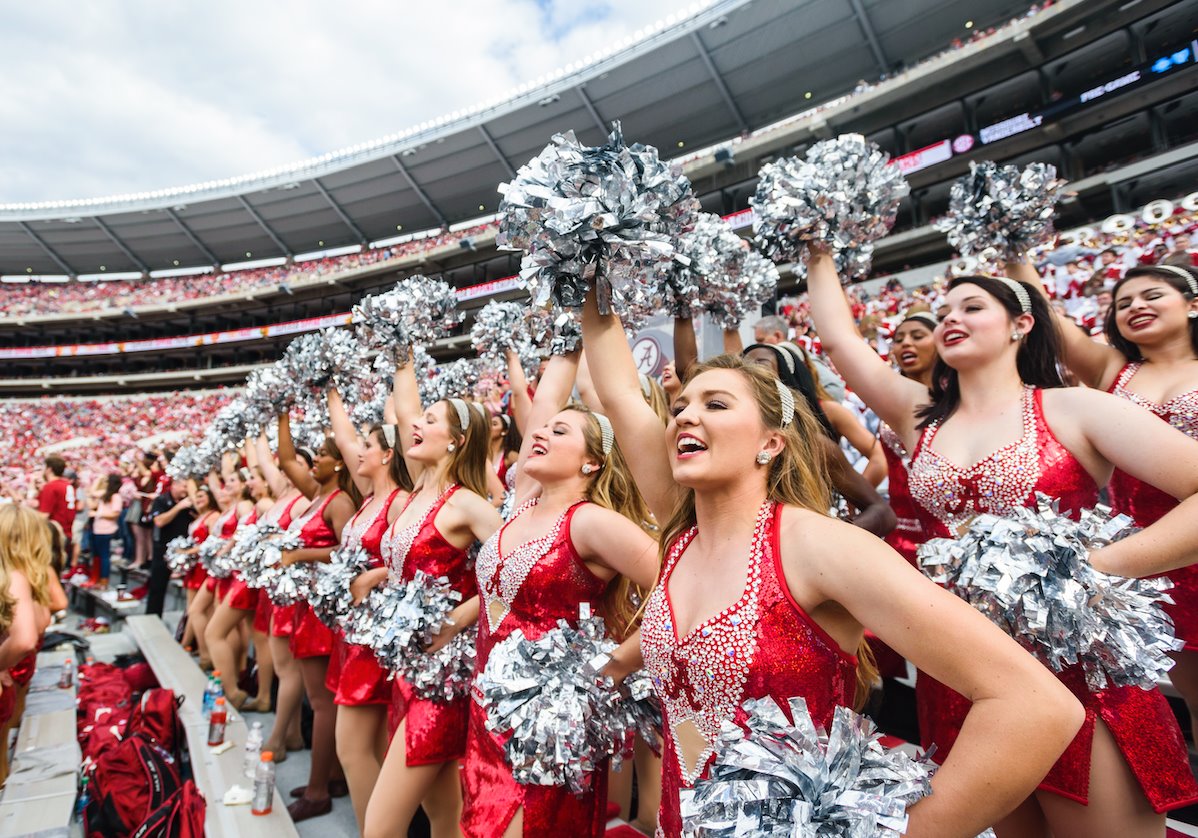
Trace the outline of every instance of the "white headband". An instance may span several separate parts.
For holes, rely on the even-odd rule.
[[[938,325],[937,317],[929,311],[920,311],[908,314],[904,317],[902,322],[906,322],[912,320],[918,320],[934,328]]]
[[[785,428],[789,426],[793,420],[795,411],[795,401],[794,396],[791,390],[777,378],[773,379],[779,395],[782,419],[781,420],[781,427]]]
[[[390,424],[383,424],[381,427],[382,434],[389,448],[394,448],[396,443],[396,429],[394,425]]]
[[[604,414],[597,412],[592,412],[600,428],[601,436],[601,446],[602,452],[605,457],[609,455],[614,444],[614,431],[609,419]]]
[[[470,421],[470,411],[468,405],[464,400],[457,398],[450,398],[446,400],[454,407],[458,417],[460,428],[464,432],[468,429]]]
[[[1026,288],[1022,283],[1008,277],[1002,276],[994,276],[992,278],[1002,283],[1010,289],[1017,299],[1022,313],[1027,314],[1032,313],[1032,306],[1030,296]]]
[[[1192,296],[1198,297],[1198,282],[1191,273],[1179,267],[1170,265],[1160,265],[1156,266],[1152,266],[1154,270],[1166,271],[1183,278],[1186,282]]]

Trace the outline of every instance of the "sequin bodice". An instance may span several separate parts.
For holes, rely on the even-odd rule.
[[[277,503],[262,517],[262,522],[272,524],[283,530],[287,529],[292,519],[291,513],[295,505],[303,495],[296,495],[291,501],[285,504]]]
[[[331,493],[319,503],[313,503],[300,517],[293,520],[289,529],[298,531],[305,547],[311,549],[316,549],[335,546],[338,542],[334,531],[324,519],[324,511],[332,500],[340,493],[339,488]]]
[[[1111,504],[1116,511],[1130,515],[1139,526],[1149,526],[1176,506],[1178,502],[1176,498],[1116,468],[1107,487]],[[1179,394],[1161,406],[1127,389],[1127,385],[1142,365],[1138,363],[1129,363],[1121,370],[1109,392],[1148,410],[1194,439],[1198,439],[1198,389]]]
[[[1081,464],[1054,436],[1044,420],[1042,405],[1042,391],[1027,386],[1024,391],[1021,410],[1023,432],[1019,440],[1001,448],[967,468],[961,468],[937,452],[933,446],[939,423],[935,421],[923,430],[909,465],[909,488],[928,537],[950,537],[977,515],[987,513],[1001,515],[1013,508],[1032,504],[1038,492],[1059,500],[1060,510],[1077,512],[1097,503],[1098,488]]]
[[[374,567],[382,566],[381,542],[388,527],[388,513],[400,490],[397,488],[392,491],[372,517],[368,517],[364,514],[372,499],[367,499],[342,531],[341,549],[351,549],[356,546],[361,546],[369,556]]]
[[[886,542],[909,561],[914,562],[916,548],[927,539],[918,510],[910,494],[908,470],[909,455],[899,436],[883,422],[878,430],[888,469],[888,501],[897,518],[896,527],[885,538]]]
[[[852,705],[856,683],[856,659],[842,650],[799,606],[788,590],[781,564],[779,534],[783,506],[767,502],[759,513],[743,591],[739,600],[678,638],[668,586],[674,569],[698,530],[692,529],[678,538],[669,550],[659,582],[649,597],[642,623],[642,652],[657,695],[662,700],[665,740],[663,759],[662,833],[671,838],[680,834],[679,793],[704,774],[713,757],[712,743],[725,720],[743,721],[743,701],[768,696],[781,700],[803,695],[817,724],[828,725],[835,706]]]
[[[546,538],[537,539],[500,554],[506,524],[483,545],[476,568],[477,580],[487,614],[479,617],[477,669],[482,670],[492,647],[519,628],[528,639],[535,640],[557,625],[559,619],[576,622],[581,603],[589,603],[593,613],[602,613],[601,600],[608,583],[591,572],[576,552],[570,537],[570,526],[574,515],[583,503],[570,506],[559,519]],[[515,577],[502,569],[504,564],[514,567],[523,555],[533,555],[537,560],[519,571],[523,579],[514,585]],[[488,598],[493,601],[496,596],[502,597],[504,608],[501,620],[486,608]]]
[[[236,505],[227,510],[218,518],[212,529],[217,533],[217,537],[221,539],[228,539],[232,537],[237,528],[238,524]]]
[[[207,539],[210,533],[208,524],[212,519],[212,514],[207,514],[196,519],[189,525],[189,534],[194,544],[198,545]]]
[[[448,488],[430,507],[423,517],[413,524],[398,529],[399,519],[386,531],[381,543],[381,554],[393,582],[409,581],[418,569],[433,577],[445,577],[451,587],[467,599],[477,593],[467,551],[448,542],[437,528],[435,522],[437,514],[460,487],[454,484]],[[405,503],[410,504],[416,495],[412,494]]]

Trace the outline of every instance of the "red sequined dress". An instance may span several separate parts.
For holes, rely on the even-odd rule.
[[[908,471],[909,455],[899,436],[884,422],[880,427],[879,434],[888,470],[888,501],[897,518],[896,528],[888,533],[884,540],[912,564],[916,566],[916,550],[927,538],[916,505],[910,496]]]
[[[388,568],[390,579],[396,583],[410,581],[418,569],[435,578],[444,576],[452,588],[462,594],[462,602],[474,596],[477,590],[467,550],[449,543],[436,527],[435,520],[439,512],[460,486],[452,484],[430,507],[423,517],[403,527],[398,526],[401,515],[387,532],[382,542],[382,557]],[[416,697],[402,678],[392,680],[392,701],[388,722],[392,735],[403,722],[406,764],[410,766],[438,764],[463,758],[466,747],[467,713],[468,697],[462,697],[450,702],[440,702]],[[415,498],[414,494],[408,497],[405,507]]]
[[[641,626],[642,654],[663,711],[663,773],[658,835],[675,838],[681,835],[680,793],[705,775],[714,758],[712,744],[725,720],[741,722],[747,717],[741,706],[747,699],[772,697],[788,712],[787,699],[802,695],[817,725],[829,726],[835,707],[854,704],[857,658],[843,650],[795,601],[786,583],[779,538],[783,506],[767,501],[758,512],[744,588],[735,603],[701,622],[680,637],[668,586],[676,565],[698,532],[694,527],[680,535],[668,551],[658,584],[649,596]]]
[[[1023,435],[964,470],[935,451],[933,444],[940,424],[933,422],[923,431],[910,462],[910,489],[930,537],[949,537],[978,513],[1002,514],[1013,507],[1034,505],[1037,492],[1059,500],[1060,510],[1076,512],[1096,505],[1099,490],[1091,476],[1051,432],[1043,416],[1042,391],[1027,387],[1022,400]],[[1055,674],[1085,706],[1086,718],[1080,731],[1038,788],[1084,804],[1088,803],[1091,745],[1097,719],[1102,718],[1153,808],[1159,813],[1198,801],[1198,788],[1189,769],[1186,747],[1174,715],[1159,690],[1122,687],[1095,692],[1088,689],[1079,666]],[[942,763],[954,744],[971,704],[962,696],[921,671],[917,683],[917,709],[924,748],[936,744],[934,759]]]
[[[294,606],[290,644],[293,657],[300,659],[329,656],[333,646],[333,634],[313,612],[305,601]],[[342,490],[336,489],[321,502],[312,504],[304,514],[293,522],[291,529],[298,530],[305,549],[317,549],[337,546],[338,540],[331,526],[324,520],[324,513],[329,504]]]
[[[235,504],[227,510],[221,514],[213,525],[211,529],[218,539],[227,540],[232,537],[236,530],[238,521]],[[206,574],[205,577],[204,586],[208,591],[213,592],[217,601],[221,600],[228,586],[221,587],[219,583],[223,581]]]
[[[1141,527],[1149,526],[1175,507],[1179,502],[1170,495],[1119,470],[1115,470],[1108,485],[1111,506],[1117,511],[1127,514]],[[1127,389],[1127,385],[1141,367],[1141,363],[1129,363],[1121,371],[1109,392],[1146,409],[1194,439],[1198,439],[1198,389],[1179,394],[1163,404],[1157,404]],[[1167,573],[1174,586],[1170,594],[1175,604],[1164,606],[1174,621],[1176,635],[1185,642],[1187,650],[1198,651],[1198,566],[1191,565]]]
[[[295,613],[298,606],[294,604],[284,605],[278,605],[270,602],[269,633],[271,637],[290,638],[293,634]],[[307,521],[307,513],[313,509],[309,506],[299,518],[293,516],[294,506],[304,496],[300,495],[289,505],[279,522],[280,528],[290,531],[298,531],[303,523]]]
[[[254,631],[263,634],[269,634],[272,614],[274,609],[267,592],[258,588],[258,595],[252,625]],[[281,530],[287,529],[292,519],[292,511],[297,502],[301,499],[302,495],[297,493],[288,503],[276,503],[263,517],[263,523],[273,524]]]
[[[479,553],[476,572],[481,599],[475,676],[484,671],[492,649],[518,629],[530,640],[535,640],[557,625],[559,619],[576,622],[582,603],[589,603],[593,613],[601,613],[601,601],[608,584],[590,571],[574,549],[570,536],[571,519],[584,500],[567,507],[544,536],[505,551],[502,538],[510,521],[490,538]],[[484,708],[473,699],[469,708],[469,727],[464,768],[465,803],[461,825],[463,834],[471,838],[500,838],[518,810],[523,808],[523,834],[527,836],[569,836],[575,838],[603,835],[606,821],[607,765],[596,767],[590,789],[580,796],[563,787],[519,784],[513,777],[503,753],[503,740],[487,730]],[[523,505],[510,520],[535,505],[535,501]]]
[[[240,570],[236,570],[229,578],[227,587],[222,600],[227,607],[247,611],[256,611],[258,603],[258,590],[249,586],[242,577]],[[247,527],[255,525],[259,519],[258,511],[256,507],[239,523],[239,527]]]
[[[189,535],[194,545],[199,545],[209,537],[209,523],[217,513],[213,510],[201,517],[195,520],[189,525]],[[188,590],[199,590],[204,584],[208,576],[207,571],[198,560],[185,574],[182,581],[183,587]]]
[[[326,679],[326,687],[333,693],[335,704],[348,706],[389,705],[391,698],[392,686],[388,679],[388,673],[380,666],[372,649],[359,645],[346,643],[340,629],[334,631],[334,646]],[[382,567],[381,543],[388,526],[388,512],[400,491],[398,487],[390,493],[372,520],[361,515],[369,504],[369,498],[345,527],[342,534],[341,549],[351,549],[359,544],[371,558],[371,567]]]

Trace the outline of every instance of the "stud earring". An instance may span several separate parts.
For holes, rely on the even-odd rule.
[[[1198,319],[1198,311],[1192,310],[1188,312],[1188,317],[1191,319]]]
[[[453,453],[456,449],[456,445],[453,443],[449,443],[447,446],[447,450],[449,453]]]
[[[590,463],[582,465],[581,470],[582,474],[586,475],[590,475],[595,471],[595,467]]]
[[[762,465],[768,464],[772,458],[770,454],[764,450],[757,453],[755,460],[757,464]]]
[[[1011,341],[1016,342],[1022,339],[1023,333],[1017,330],[1013,330],[1011,334]]]
[[[340,472],[341,470],[341,466],[339,465],[337,466],[335,466],[335,472]]]

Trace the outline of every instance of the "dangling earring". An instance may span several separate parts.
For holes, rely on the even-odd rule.
[[[757,453],[755,460],[757,464],[762,465],[768,464],[772,458],[770,454],[764,450]]]
[[[456,445],[452,442],[447,445],[447,450],[449,453],[453,453],[456,449]]]

